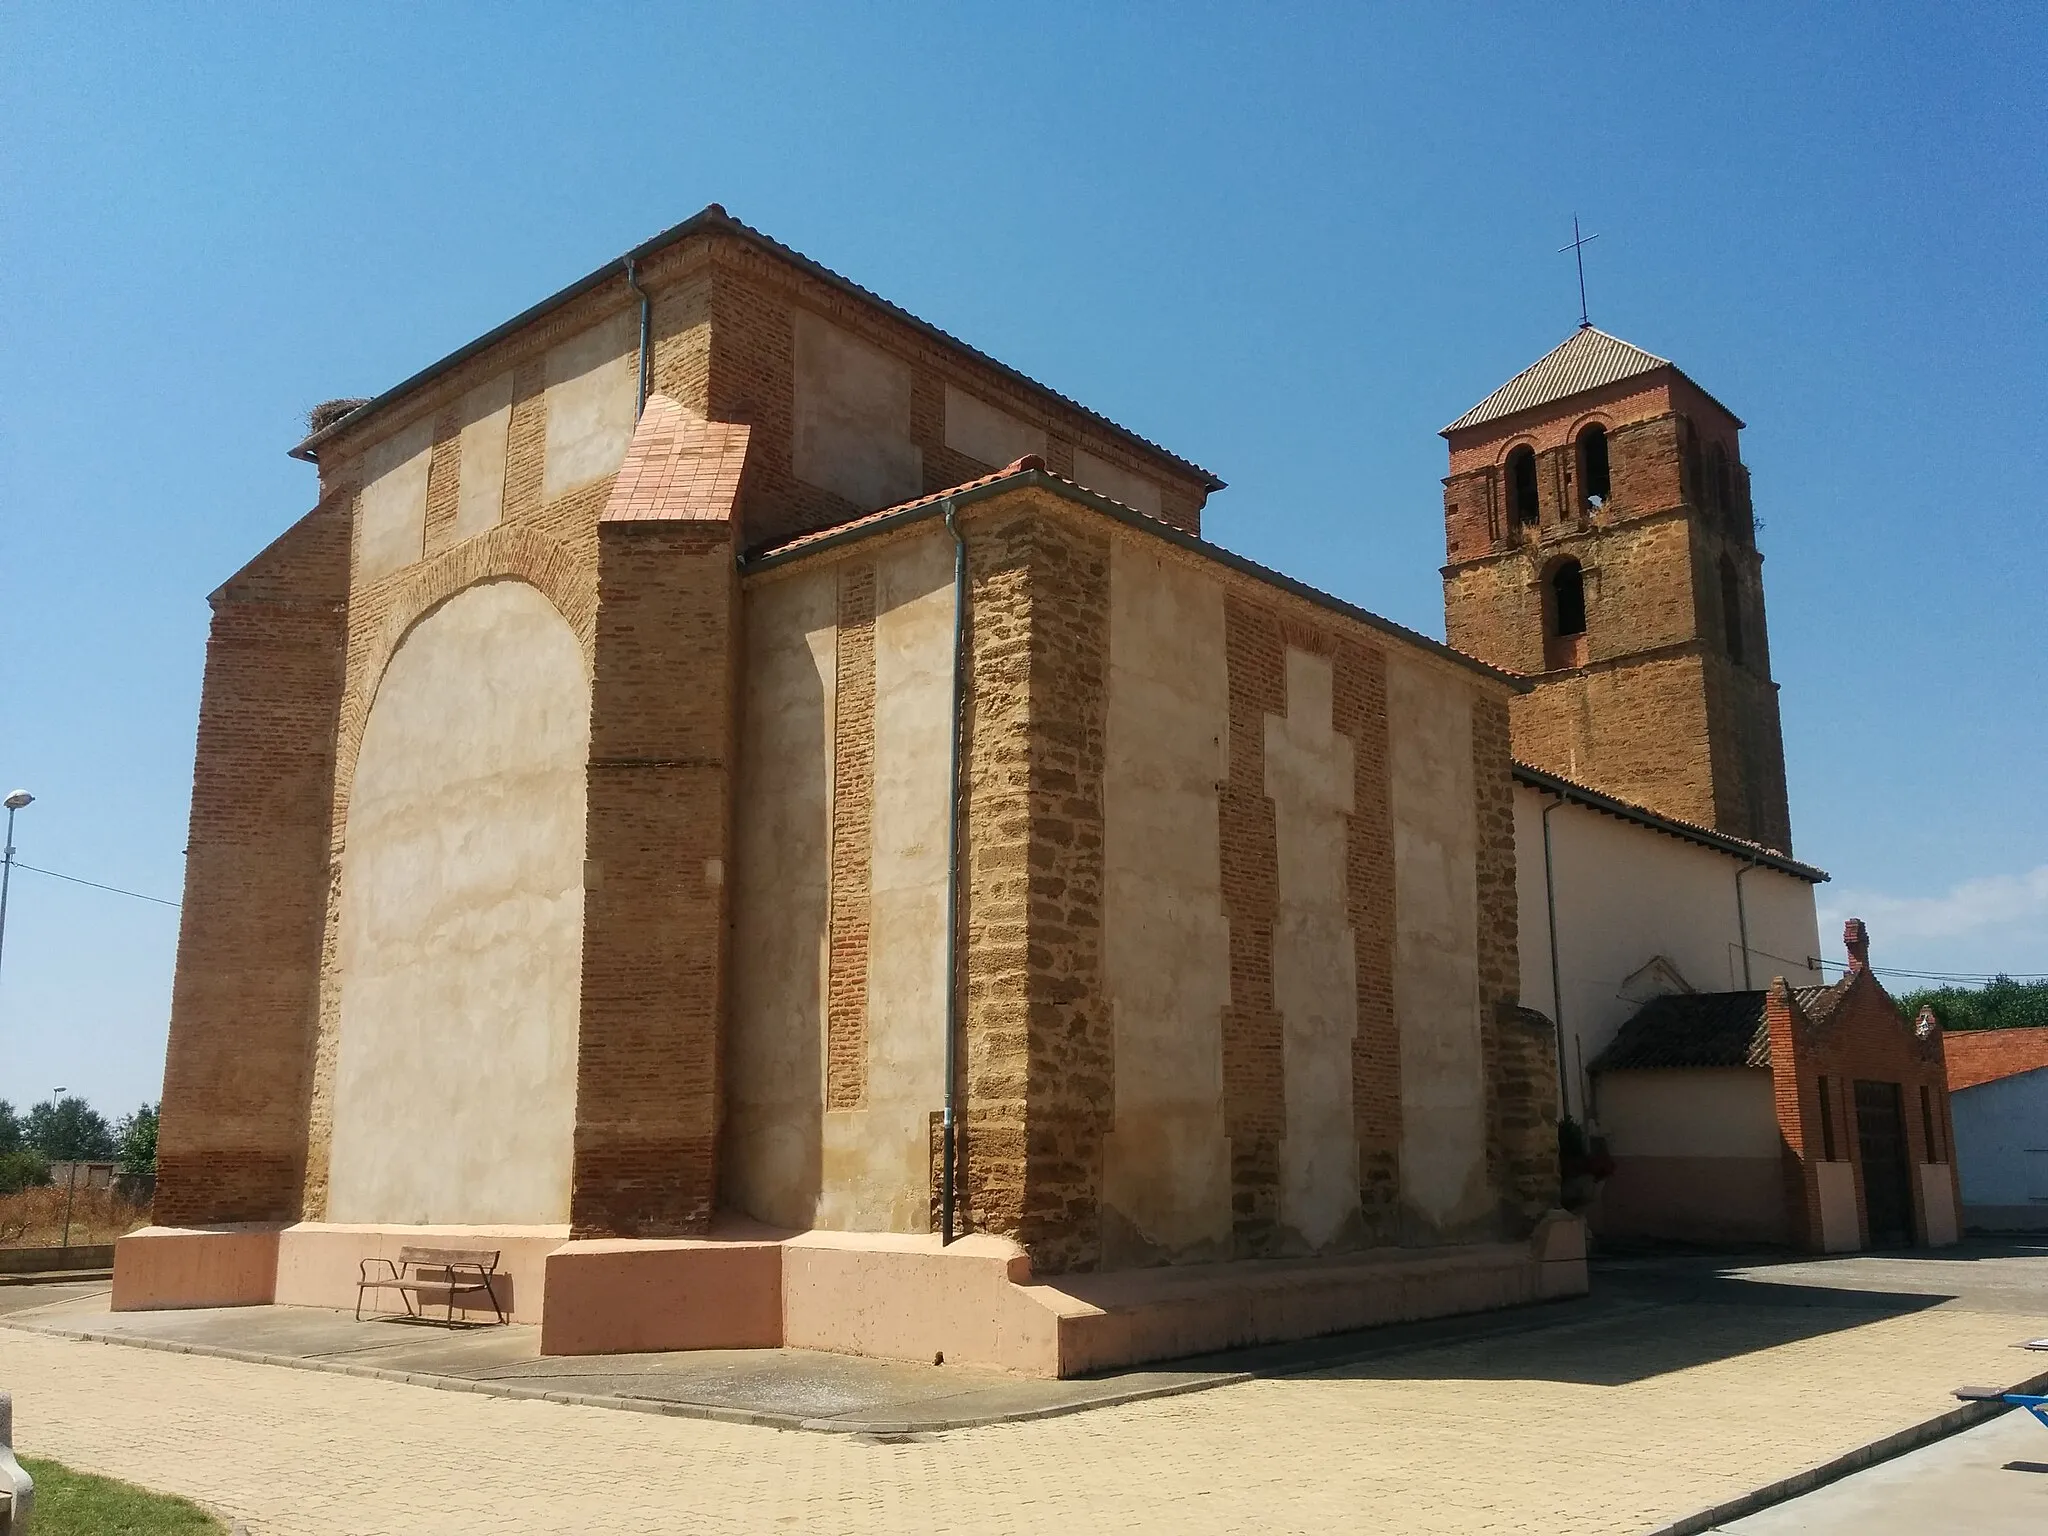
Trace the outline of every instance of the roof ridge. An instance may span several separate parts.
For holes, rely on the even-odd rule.
[[[571,300],[628,270],[640,260],[696,234],[723,232],[750,242],[781,260],[871,304],[995,371],[998,375],[1056,401],[1121,438],[1202,479],[1209,493],[1224,489],[1226,483],[1212,471],[1035,378],[730,214],[723,205],[714,202],[553,294],[376,395],[318,431],[310,433],[288,452],[291,457],[318,462],[314,449],[346,425],[374,413],[494,345]]]

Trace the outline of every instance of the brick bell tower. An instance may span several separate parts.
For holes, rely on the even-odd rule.
[[[1443,570],[1448,641],[1456,648],[1535,680],[1534,690],[1512,702],[1512,747],[1518,760],[1676,817],[1788,852],[1791,847],[1777,688],[1770,675],[1763,591],[1749,483],[1737,441],[1743,423],[1669,362],[1586,324],[1573,335],[1443,430],[1451,457],[1444,490],[1448,561]]]

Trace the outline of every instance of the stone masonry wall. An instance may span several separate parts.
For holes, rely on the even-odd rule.
[[[349,558],[349,504],[330,498],[305,517],[214,594],[199,724],[185,890],[164,1084],[156,1218],[164,1224],[290,1220],[298,1214],[306,1106],[316,1028],[337,716],[341,695]]]
[[[1681,377],[1666,373],[1582,393],[1548,408],[1454,434],[1445,489],[1447,635],[1463,651],[1540,680],[1514,710],[1515,751],[1525,761],[1679,817],[1789,851],[1790,837],[1775,685],[1770,680],[1761,573],[1735,419]],[[1587,620],[1582,663],[1568,665],[1547,653],[1549,576],[1566,557],[1583,567]],[[1612,493],[1597,510],[1580,496],[1577,436],[1590,421],[1608,430]],[[1507,504],[1505,460],[1523,445],[1536,452],[1541,524],[1519,525]],[[1721,596],[1724,559],[1736,577],[1740,636],[1730,636]]]
[[[966,821],[967,1205],[975,1225],[1023,1241],[1042,1273],[1094,1268],[1101,1255],[1102,1142],[1113,1103],[1113,1037],[1102,982],[1103,765],[1107,698],[1109,542],[1039,493],[1025,493],[962,522],[968,544],[972,625]]]

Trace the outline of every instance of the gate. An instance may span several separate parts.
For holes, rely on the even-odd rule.
[[[1869,1247],[1877,1248],[1910,1247],[1914,1240],[1910,1155],[1906,1137],[1899,1083],[1859,1080],[1853,1085]]]

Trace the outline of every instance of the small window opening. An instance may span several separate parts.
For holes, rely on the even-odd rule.
[[[1923,1122],[1923,1141],[1926,1162],[1932,1163],[1941,1161],[1938,1144],[1930,1090],[1924,1083],[1919,1090],[1921,1111]]]
[[[1554,629],[1555,635],[1562,637],[1585,634],[1586,628],[1586,615],[1582,566],[1576,560],[1566,559],[1556,567],[1551,577]]]
[[[1724,449],[1717,443],[1711,451],[1712,489],[1715,511],[1725,517],[1732,514],[1734,504],[1729,463]]]
[[[1595,510],[1605,506],[1611,495],[1608,437],[1602,425],[1594,424],[1584,429],[1578,439],[1578,455],[1582,506]]]
[[[1510,505],[1515,523],[1533,525],[1541,522],[1535,454],[1531,448],[1524,446],[1516,449],[1508,456],[1507,467]]]
[[[1744,660],[1741,596],[1738,577],[1732,560],[1725,553],[1719,561],[1719,574],[1724,632],[1727,652],[1731,660],[1740,665]]]
[[[1828,1079],[1823,1075],[1819,1080],[1819,1103],[1823,1161],[1831,1162],[1836,1159],[1833,1118]]]

